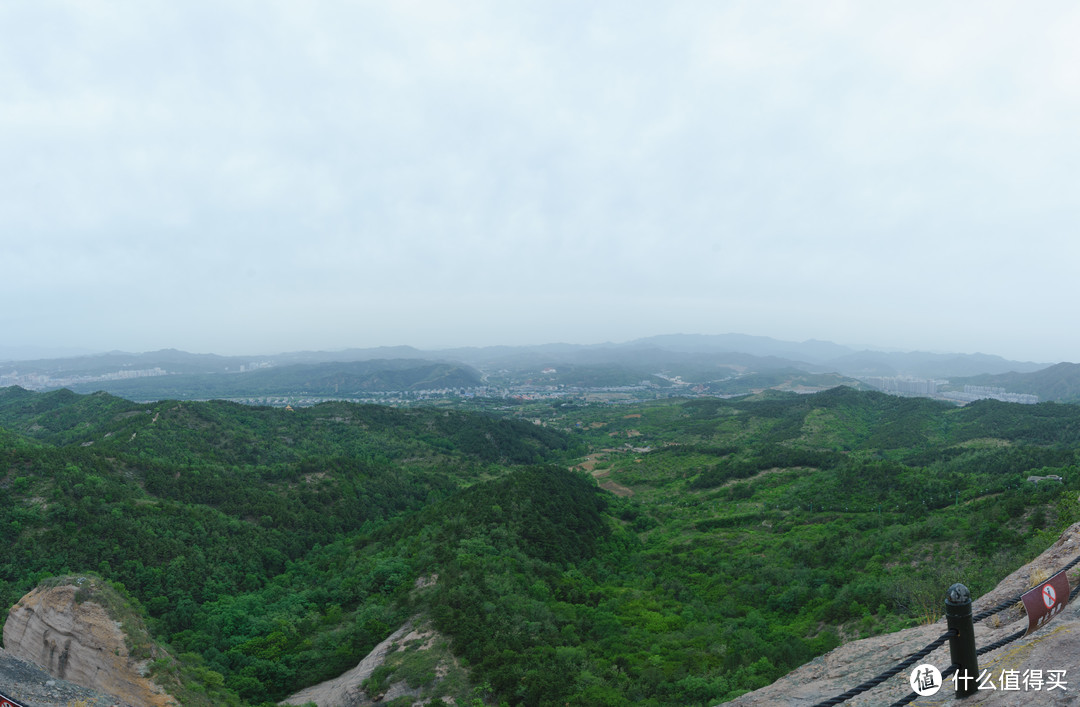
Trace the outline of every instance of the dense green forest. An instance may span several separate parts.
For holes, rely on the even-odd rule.
[[[848,639],[914,625],[938,615],[945,587],[962,580],[978,595],[1053,541],[1056,530],[1078,519],[1080,407],[1051,404],[1024,406],[984,400],[964,407],[839,388],[814,395],[768,394],[729,399],[668,400],[631,405],[577,405],[555,400],[509,406],[474,400],[469,411],[330,403],[292,410],[174,401],[138,404],[105,394],[38,393],[0,388],[0,531],[9,550],[0,559],[0,599],[10,605],[45,577],[93,571],[131,599],[152,632],[177,658],[154,663],[158,675],[173,674],[190,704],[268,704],[350,668],[410,616],[426,616],[445,637],[471,683],[432,687],[436,696],[530,705],[714,704],[765,684]],[[1065,483],[1028,483],[1030,474],[1062,476]],[[392,679],[388,668],[373,678],[372,690]],[[412,678],[434,685],[434,674]]]

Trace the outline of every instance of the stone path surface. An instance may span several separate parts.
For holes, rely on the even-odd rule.
[[[119,700],[116,697],[93,691],[70,682],[53,678],[50,674],[34,664],[14,657],[0,648],[0,693],[12,698],[29,707],[68,707],[69,703],[82,699],[90,707],[139,707]]]

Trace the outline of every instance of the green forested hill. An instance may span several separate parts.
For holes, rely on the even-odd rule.
[[[0,393],[0,522],[9,550],[0,562],[0,591],[9,606],[43,574],[93,570],[126,586],[142,603],[165,636],[178,636],[197,622],[198,606],[259,588],[317,547],[345,536],[355,537],[406,511],[415,510],[513,465],[564,456],[574,443],[563,434],[528,423],[445,410],[409,410],[335,403],[294,410],[246,407],[222,402],[137,404],[104,394],[81,396],[63,390],[39,395],[10,387]],[[342,664],[319,658],[323,671]],[[252,695],[263,694],[263,687],[247,691]]]
[[[199,463],[268,465],[298,462],[316,457],[346,455],[362,459],[402,459],[414,453],[422,457],[441,451],[455,451],[487,461],[530,462],[543,460],[545,448],[566,448],[567,440],[559,434],[536,425],[447,410],[400,409],[383,406],[330,403],[293,410],[251,407],[223,401],[135,403],[103,393],[80,395],[62,390],[37,395],[18,388],[0,389],[0,426],[52,444],[77,445],[146,458]]]
[[[962,408],[841,388],[806,396],[771,393],[735,399],[672,400],[631,406],[567,405],[557,400],[517,406],[512,413],[544,424],[458,411],[329,403],[295,410],[245,407],[224,402],[136,404],[104,394],[0,392],[0,532],[9,551],[0,558],[0,594],[9,605],[47,574],[95,571],[134,598],[157,636],[171,645],[189,670],[187,699],[202,704],[261,704],[345,671],[410,615],[427,615],[447,637],[476,687],[451,692],[460,702],[478,695],[491,704],[710,705],[767,683],[845,639],[899,628],[934,616],[950,583],[964,580],[978,595],[1053,539],[1055,528],[1078,519],[1080,408],[1050,404],[1027,406],[984,401]],[[1026,482],[1031,474],[1064,476],[1065,484]],[[421,575],[439,580],[423,593],[412,588]],[[571,470],[589,452],[585,471]]]

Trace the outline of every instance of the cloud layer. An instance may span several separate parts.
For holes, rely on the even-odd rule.
[[[1070,325],[1080,149],[1079,11],[1072,4],[966,3],[644,3],[49,2],[0,5],[0,158],[6,166],[0,200],[3,311],[0,328],[12,344],[141,350],[166,346],[229,353],[409,343],[420,346],[620,340],[664,332],[746,333],[940,350],[977,351],[1041,360],[1075,360],[1080,337]]]

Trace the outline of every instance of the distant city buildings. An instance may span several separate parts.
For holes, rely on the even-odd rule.
[[[959,402],[971,402],[982,399],[993,399],[1001,401],[1025,404],[1035,404],[1039,402],[1039,396],[1031,394],[1009,393],[1003,388],[998,387],[965,385],[963,392],[953,391],[945,394],[948,399],[955,400]]]
[[[887,393],[925,397],[934,397],[937,393],[939,381],[914,378],[910,377],[867,377],[859,379],[863,382]]]
[[[595,386],[559,384],[550,379],[530,380],[520,384],[390,391],[354,391],[340,395],[311,395],[305,392],[239,396],[228,399],[251,405],[292,406],[308,406],[331,400],[397,405],[422,404],[457,398],[478,398],[532,401],[555,399],[572,399],[584,402],[621,402],[642,401],[668,397],[737,397],[737,393],[722,395],[710,393],[710,385],[685,381],[678,375],[656,373],[634,385]],[[949,381],[902,376],[865,376],[858,379],[863,383],[885,393],[901,396],[924,397],[964,404],[984,399],[993,399],[1011,403],[1034,404],[1039,402],[1038,395],[1006,392],[1002,387],[965,385],[963,390],[944,390]],[[19,372],[11,366],[0,369],[0,388],[14,386],[37,391],[87,385],[102,382],[171,375],[161,367],[142,369],[124,369],[105,373],[83,374],[60,371]],[[270,361],[252,361],[238,366],[237,375],[273,367]],[[787,384],[782,388],[797,393],[816,393],[826,388]],[[554,367],[547,367],[540,372],[549,376],[557,372]],[[660,387],[657,377],[671,385]]]
[[[1000,387],[965,385],[963,391],[946,391],[939,389],[949,381],[920,379],[912,377],[860,377],[860,381],[886,393],[903,396],[927,397],[947,400],[961,404],[973,402],[977,400],[988,399],[1024,404],[1035,404],[1039,402],[1039,396],[1031,394],[1011,393]]]
[[[90,375],[53,375],[40,373],[20,374],[16,369],[8,373],[0,374],[0,387],[6,387],[16,385],[28,390],[43,390],[60,388],[78,384],[168,375],[167,371],[159,367],[149,369],[129,370],[121,370],[104,374]]]

